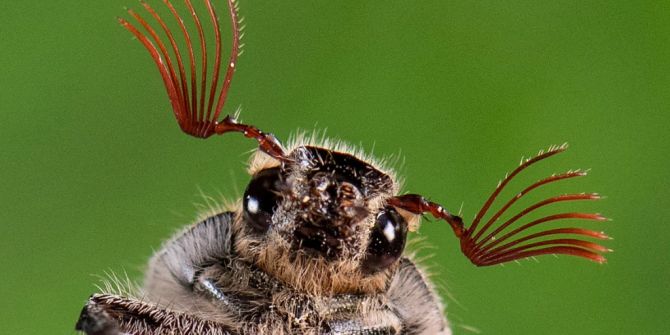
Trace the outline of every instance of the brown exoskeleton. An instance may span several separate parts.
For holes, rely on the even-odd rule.
[[[555,147],[523,162],[500,183],[469,226],[437,204],[415,194],[399,195],[399,184],[390,170],[359,152],[353,151],[338,143],[299,137],[285,148],[274,136],[228,116],[218,121],[234,71],[239,50],[240,29],[235,2],[227,0],[232,24],[233,46],[222,85],[218,92],[222,45],[217,14],[209,0],[205,2],[214,30],[216,48],[212,78],[207,87],[207,55],[202,25],[190,1],[186,0],[199,37],[199,43],[193,43],[193,36],[168,0],[164,0],[184,36],[185,46],[179,46],[166,22],[147,3],[142,4],[167,36],[168,46],[142,17],[133,11],[128,11],[146,31],[147,35],[123,18],[118,20],[147,48],[158,67],[180,127],[185,133],[201,138],[238,131],[259,142],[259,149],[252,157],[249,169],[251,180],[240,203],[190,226],[167,242],[152,258],[141,291],[123,294],[109,292],[94,294],[84,308],[76,327],[87,334],[134,334],[138,335],[187,334],[451,334],[440,300],[425,275],[409,256],[403,254],[408,232],[417,228],[421,214],[429,214],[448,223],[460,242],[462,251],[475,265],[486,266],[544,254],[568,254],[603,263],[606,248],[581,238],[606,239],[606,234],[581,228],[557,227],[532,232],[531,228],[561,219],[604,220],[601,215],[569,212],[546,216],[519,226],[516,222],[534,210],[557,202],[599,199],[597,194],[585,193],[561,195],[537,202],[501,224],[496,222],[517,200],[538,187],[561,180],[585,175],[580,171],[571,171],[542,179],[522,190],[487,219],[483,218],[500,192],[520,172],[535,163],[563,151],[565,146]],[[194,45],[201,47],[201,77],[197,78]],[[179,47],[185,47],[187,57],[180,53]]]

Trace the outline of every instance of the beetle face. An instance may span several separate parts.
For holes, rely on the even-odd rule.
[[[276,234],[289,246],[292,252],[329,260],[350,260],[360,263],[365,272],[376,272],[389,266],[400,256],[404,248],[407,225],[405,221],[392,207],[380,207],[383,200],[393,195],[394,185],[393,179],[372,165],[349,154],[311,146],[299,146],[290,153],[290,160],[281,166],[266,168],[255,173],[245,192],[243,203],[243,216],[251,234],[261,237]]]

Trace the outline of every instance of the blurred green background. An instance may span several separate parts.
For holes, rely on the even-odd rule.
[[[670,243],[668,170],[670,85],[670,3],[662,1],[431,1],[241,1],[241,13],[246,19],[245,53],[241,58],[225,113],[242,104],[244,120],[285,139],[297,129],[327,128],[329,136],[346,139],[380,155],[401,154],[407,191],[422,193],[471,220],[498,180],[524,156],[551,145],[570,142],[571,150],[525,173],[513,187],[517,190],[545,174],[576,168],[591,168],[590,177],[553,186],[528,198],[528,204],[554,193],[596,191],[608,196],[602,202],[567,205],[578,210],[603,212],[614,221],[584,224],[616,238],[605,243],[615,251],[604,266],[570,257],[547,257],[487,268],[475,268],[462,256],[447,224],[425,223],[418,235],[433,246],[429,263],[444,295],[456,334],[544,334],[666,334],[670,326]],[[115,16],[126,16],[122,6],[142,7],[133,0],[105,1],[0,1],[0,207],[1,258],[0,323],[4,334],[72,334],[79,311],[103,274],[111,270],[139,280],[146,260],[165,238],[194,218],[204,195],[238,197],[248,181],[243,165],[254,143],[234,134],[202,141],[183,135],[177,127],[157,71],[141,45],[116,23]]]

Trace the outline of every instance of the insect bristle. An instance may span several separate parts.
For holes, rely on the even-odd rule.
[[[475,264],[479,266],[492,265],[545,254],[563,254],[581,257],[600,263],[606,262],[602,253],[612,251],[598,244],[573,237],[584,237],[602,240],[610,238],[603,233],[581,228],[567,227],[548,229],[524,236],[521,235],[533,227],[549,222],[570,219],[593,221],[605,221],[605,217],[599,214],[589,213],[571,212],[548,215],[532,221],[516,228],[500,237],[497,236],[504,230],[537,209],[559,202],[602,199],[598,193],[587,193],[565,194],[548,198],[538,202],[522,210],[494,229],[492,227],[503,214],[516,202],[530,192],[540,187],[551,183],[576,177],[586,176],[586,172],[581,170],[570,171],[559,174],[553,174],[532,184],[516,194],[488,219],[485,224],[478,229],[482,219],[498,196],[513,178],[528,167],[540,161],[566,150],[567,145],[550,147],[546,152],[541,151],[538,155],[525,160],[501,181],[479,211],[473,222],[461,237],[461,248],[464,254]],[[560,238],[546,238],[560,234]]]
[[[129,31],[143,44],[156,64],[163,80],[176,119],[182,131],[195,137],[206,138],[214,134],[222,134],[230,132],[238,132],[258,141],[260,150],[275,158],[283,161],[287,159],[281,144],[272,134],[265,133],[254,126],[239,123],[236,117],[227,116],[219,121],[236,67],[236,62],[241,50],[241,28],[236,1],[228,0],[229,15],[232,28],[232,46],[221,88],[218,88],[222,63],[221,51],[222,47],[221,31],[216,12],[210,0],[205,0],[208,14],[213,26],[215,43],[213,73],[208,87],[207,82],[208,55],[203,27],[200,19],[190,0],[184,0],[189,10],[197,31],[200,47],[200,90],[198,86],[198,74],[196,69],[195,50],[190,34],[184,23],[182,18],[168,0],[163,1],[169,9],[182,32],[186,43],[190,69],[190,87],[187,83],[186,73],[183,59],[173,35],[166,23],[150,5],[144,2],[141,3],[161,27],[174,52],[179,74],[175,71],[174,61],[171,57],[163,40],[143,17],[129,8],[128,13],[146,30],[148,36],[122,17],[118,19],[121,25]],[[209,95],[206,102],[207,91]]]
[[[201,73],[197,73],[195,56],[196,52],[191,36],[182,18],[170,2],[165,0],[165,4],[169,9],[183,34],[186,45],[190,75],[190,86],[188,83],[184,61],[180,50],[171,31],[166,22],[147,2],[141,2],[146,11],[154,18],[164,33],[175,57],[171,57],[165,42],[143,17],[131,9],[127,11],[148,33],[143,33],[132,24],[123,18],[118,19],[121,25],[135,35],[149,52],[159,70],[171,102],[174,114],[182,130],[188,134],[197,137],[206,138],[215,133],[215,127],[225,103],[226,98],[235,69],[235,64],[240,50],[240,30],[236,6],[229,0],[229,7],[232,29],[232,48],[223,82],[219,91],[219,80],[222,61],[221,54],[222,50],[221,31],[216,13],[210,0],[205,1],[209,17],[213,26],[215,45],[213,71],[209,88],[207,84],[208,54],[202,23],[190,0],[185,0],[197,32],[201,57],[199,66]],[[198,84],[198,75],[200,80]]]

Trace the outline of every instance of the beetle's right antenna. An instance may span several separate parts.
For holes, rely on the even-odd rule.
[[[475,265],[485,266],[503,263],[519,259],[548,254],[563,254],[585,258],[600,263],[607,261],[602,254],[611,250],[599,244],[584,240],[585,237],[602,240],[610,238],[604,233],[577,227],[567,227],[561,226],[532,233],[528,233],[532,228],[567,219],[598,221],[606,221],[605,217],[596,213],[567,212],[544,216],[513,229],[511,228],[516,222],[537,209],[559,202],[601,199],[597,193],[579,193],[554,196],[538,202],[522,210],[498,226],[494,226],[498,220],[511,206],[528,193],[544,185],[563,180],[587,175],[582,171],[569,171],[564,173],[551,175],[532,184],[516,194],[496,212],[479,228],[480,223],[495,200],[509,182],[522,171],[536,163],[566,150],[567,146],[550,147],[550,149],[522,162],[519,166],[502,180],[482,207],[469,227],[465,227],[461,218],[446,211],[441,205],[429,201],[417,194],[409,194],[393,197],[388,200],[389,204],[416,214],[428,213],[437,218],[447,221],[460,241],[462,251]]]
[[[190,0],[183,0],[190,11],[199,36],[201,56],[200,73],[200,93],[198,97],[198,84],[194,49],[191,37],[182,19],[169,0],[163,0],[177,22],[184,36],[189,60],[190,74],[190,87],[187,82],[185,66],[178,46],[171,31],[156,11],[145,1],[140,2],[161,27],[174,53],[177,69],[163,41],[152,27],[138,14],[132,10],[127,10],[146,31],[153,41],[124,18],[118,18],[121,25],[132,33],[147,49],[157,66],[165,86],[176,118],[180,127],[185,133],[200,138],[206,138],[214,134],[223,134],[229,132],[241,132],[247,137],[258,141],[260,150],[279,160],[288,160],[280,143],[272,134],[265,133],[254,126],[238,123],[235,117],[228,115],[221,121],[217,121],[224,106],[240,50],[241,29],[236,0],[227,0],[232,27],[232,48],[227,67],[216,105],[214,106],[222,61],[221,56],[221,33],[217,14],[210,0],[204,0],[214,29],[216,47],[213,72],[209,88],[207,84],[207,51],[204,33],[200,20]],[[205,99],[207,91],[210,92],[206,103]]]

